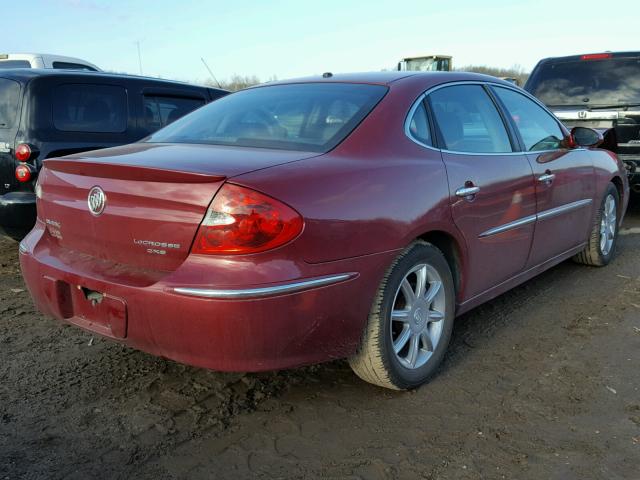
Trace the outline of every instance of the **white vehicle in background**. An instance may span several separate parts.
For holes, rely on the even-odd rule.
[[[56,69],[64,69],[94,71],[101,71],[98,67],[87,61],[77,58],[49,54],[27,53],[10,53],[8,54],[0,54],[0,69],[21,68]]]

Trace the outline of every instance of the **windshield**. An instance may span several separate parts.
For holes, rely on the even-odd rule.
[[[405,69],[408,71],[420,71],[424,72],[431,71],[449,71],[449,59],[445,58],[440,58],[430,57],[428,58],[421,58],[407,59],[405,65]]]
[[[616,105],[640,102],[640,57],[626,58],[611,58],[599,60],[578,60],[563,62],[552,62],[545,64],[532,80],[532,84],[528,85],[528,90],[548,106],[561,106],[568,105],[577,106]]]
[[[161,143],[199,143],[321,152],[329,151],[347,136],[365,117],[381,99],[388,89],[383,86],[359,84],[325,83],[310,83],[267,86],[245,90],[224,97],[187,115],[152,135],[147,141]]]
[[[433,71],[437,70],[437,62],[432,58],[427,59],[417,59],[407,60],[406,65],[406,69],[410,71]]]
[[[13,127],[15,123],[19,107],[20,95],[20,85],[16,82],[11,80],[0,78],[0,129]]]

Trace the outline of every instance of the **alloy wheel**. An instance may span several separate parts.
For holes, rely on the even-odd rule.
[[[607,256],[610,252],[613,245],[616,233],[617,221],[616,200],[610,193],[606,198],[604,204],[600,227],[600,248],[602,255]]]
[[[394,354],[402,366],[409,369],[416,369],[422,367],[434,353],[442,335],[446,307],[445,290],[440,276],[434,267],[427,264],[417,264],[405,275],[396,292],[391,315],[391,337]]]

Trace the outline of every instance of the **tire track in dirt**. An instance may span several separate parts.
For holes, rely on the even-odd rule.
[[[468,479],[483,478],[630,478],[640,467],[640,457],[632,453],[639,426],[632,420],[638,400],[640,377],[636,369],[640,344],[628,335],[637,319],[640,261],[634,254],[640,249],[639,238],[621,241],[621,255],[609,269],[588,268],[566,263],[462,318],[452,344],[452,352],[435,381],[413,393],[395,394],[351,382],[338,372],[336,376],[319,371],[320,385],[299,384],[282,395],[272,410],[236,417],[234,427],[221,438],[204,438],[184,444],[164,459],[152,459],[135,472],[142,475],[149,467],[174,475],[189,471],[188,478],[399,478]],[[627,381],[631,388],[614,396],[605,386]],[[616,373],[613,364],[622,368]]]

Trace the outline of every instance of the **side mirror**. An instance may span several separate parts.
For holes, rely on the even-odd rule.
[[[593,129],[584,127],[575,127],[571,130],[571,134],[577,146],[586,147],[596,147],[603,143],[604,139],[602,135],[597,131]]]

